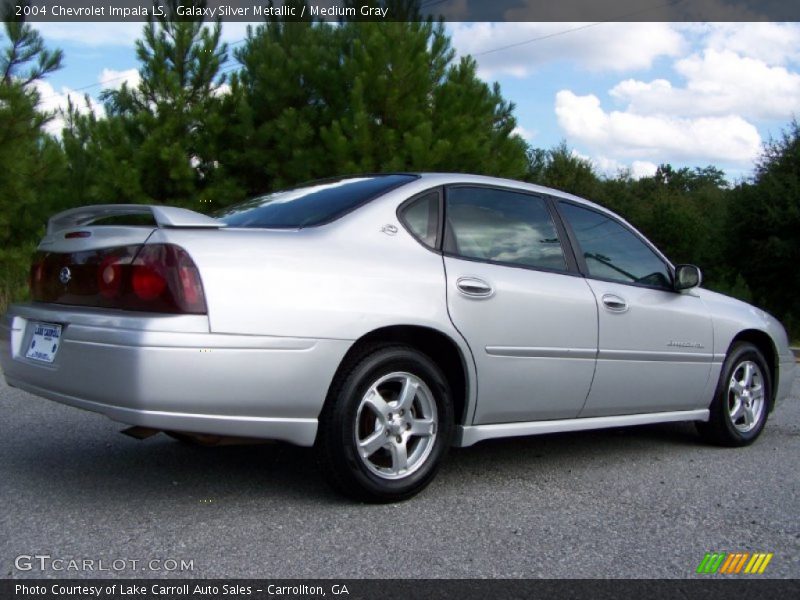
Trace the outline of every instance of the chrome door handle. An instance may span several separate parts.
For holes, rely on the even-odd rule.
[[[461,293],[467,296],[475,298],[487,298],[492,296],[494,292],[493,288],[486,282],[481,279],[473,277],[461,277],[456,281],[456,286]]]
[[[628,311],[628,305],[626,301],[621,297],[613,294],[606,294],[602,296],[602,303],[609,311],[622,313]]]

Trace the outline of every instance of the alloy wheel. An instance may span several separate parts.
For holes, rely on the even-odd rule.
[[[356,415],[355,440],[358,456],[370,472],[384,479],[393,480],[405,478],[424,465],[436,442],[438,418],[435,398],[428,386],[418,376],[405,372],[394,372],[378,378],[368,389],[362,398]]]
[[[755,362],[748,360],[738,364],[732,373],[728,388],[728,400],[727,405],[728,415],[733,426],[741,433],[747,433],[757,426],[761,419],[765,406],[764,381],[761,369]]]

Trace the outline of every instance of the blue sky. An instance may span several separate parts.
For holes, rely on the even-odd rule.
[[[779,134],[800,108],[800,24],[796,23],[456,23],[448,25],[456,52],[476,56],[483,79],[500,82],[504,96],[515,103],[520,135],[536,146],[548,148],[564,140],[576,153],[591,160],[599,171],[610,174],[627,168],[636,176],[651,174],[657,164],[668,162],[676,166],[702,166],[713,164],[723,168],[732,181],[748,176],[764,141]],[[95,99],[103,88],[134,80],[137,66],[133,43],[142,28],[138,23],[37,23],[48,45],[64,49],[66,66],[40,86],[44,108],[54,109],[88,92]],[[224,39],[233,43],[245,37],[245,23],[225,24]],[[102,115],[101,106],[92,109]]]

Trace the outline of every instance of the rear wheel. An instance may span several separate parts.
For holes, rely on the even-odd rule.
[[[724,364],[714,400],[710,408],[710,420],[706,423],[698,423],[698,429],[705,439],[713,443],[726,446],[742,446],[750,444],[759,436],[765,425],[768,415],[772,389],[769,369],[762,353],[756,346],[745,342],[738,342],[732,346]]]
[[[430,358],[410,346],[386,345],[368,349],[343,369],[333,386],[320,418],[319,431],[315,448],[321,470],[335,488],[346,495],[363,501],[386,502],[406,499],[421,491],[433,478],[449,446],[453,428],[453,413],[450,391],[446,379],[438,367]]]

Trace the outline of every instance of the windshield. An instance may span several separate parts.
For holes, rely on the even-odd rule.
[[[216,216],[231,227],[275,228],[299,228],[319,225],[336,219],[348,212],[389,191],[416,179],[416,175],[400,174],[340,178],[314,182],[295,188],[259,196],[220,211]]]

